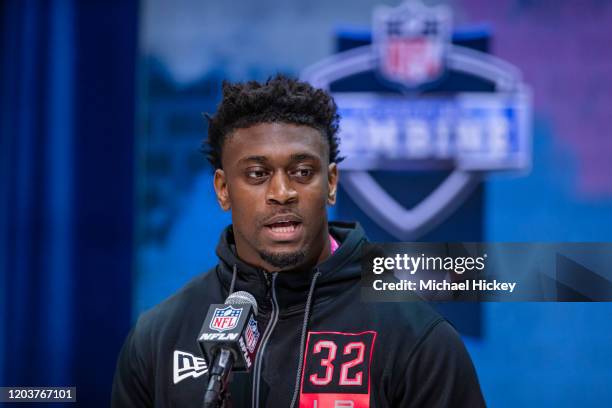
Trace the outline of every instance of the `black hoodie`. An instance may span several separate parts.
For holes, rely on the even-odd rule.
[[[358,224],[330,222],[330,233],[341,245],[332,255],[308,274],[268,273],[244,263],[236,255],[231,226],[225,230],[217,248],[220,263],[207,273],[198,276],[177,293],[140,317],[127,339],[120,354],[112,391],[112,407],[201,407],[208,378],[207,369],[197,342],[199,331],[210,304],[225,302],[235,278],[233,290],[250,292],[257,300],[259,311],[257,319],[261,336],[259,352],[250,373],[234,373],[230,391],[234,407],[464,407],[481,407],[485,405],[471,360],[460,338],[454,329],[424,302],[388,303],[365,303],[360,301],[361,248],[367,237]]]

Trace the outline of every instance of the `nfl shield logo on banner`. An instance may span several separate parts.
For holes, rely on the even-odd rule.
[[[416,240],[439,224],[457,209],[480,183],[485,172],[528,169],[531,164],[531,93],[516,67],[485,52],[452,42],[452,10],[445,6],[426,7],[418,0],[410,0],[396,7],[381,6],[374,10],[372,44],[349,48],[302,71],[302,79],[317,87],[329,90],[334,82],[363,73],[375,73],[379,91],[375,92],[361,89],[356,83],[350,91],[333,93],[342,121],[341,138],[347,159],[342,162],[344,189],[361,209],[390,234],[403,241]],[[407,208],[385,189],[369,171],[401,171],[434,168],[450,170],[449,176],[412,208]],[[494,91],[477,91],[468,82],[463,89],[454,89],[447,84],[457,75],[471,75],[474,80],[494,84]]]
[[[243,309],[233,308],[231,305],[224,308],[216,308],[214,312],[213,317],[209,326],[212,329],[220,332],[233,329],[237,326],[240,317]]]
[[[380,74],[388,81],[399,83],[407,87],[416,87],[425,83],[434,81],[442,75],[445,65],[444,60],[451,34],[451,12],[446,6],[427,7],[419,3],[405,3],[395,8],[384,6],[379,7],[375,10],[374,17],[373,43],[379,59],[379,66]]]

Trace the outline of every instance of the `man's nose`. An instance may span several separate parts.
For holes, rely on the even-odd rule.
[[[280,204],[282,205],[296,202],[298,196],[297,192],[293,187],[287,175],[283,172],[277,172],[272,176],[267,193],[266,200],[268,204]]]

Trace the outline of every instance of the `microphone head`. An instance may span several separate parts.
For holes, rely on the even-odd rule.
[[[258,310],[257,303],[253,295],[245,291],[237,291],[228,296],[224,304],[250,304],[253,309],[254,315],[257,316]]]

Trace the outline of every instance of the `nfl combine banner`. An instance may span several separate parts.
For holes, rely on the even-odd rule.
[[[486,53],[452,44],[452,17],[450,9],[444,6],[429,7],[412,2],[395,7],[380,6],[374,11],[372,43],[339,53],[308,68],[302,74],[302,78],[315,86],[329,90],[334,82],[368,72],[375,73],[377,80],[387,88],[387,92],[332,92],[342,117],[340,134],[342,153],[348,158],[339,165],[343,170],[342,185],[353,200],[365,213],[396,238],[406,241],[414,240],[440,223],[468,197],[486,172],[527,170],[531,164],[531,95],[518,70],[510,64]],[[449,176],[415,207],[408,209],[394,199],[368,172],[376,170],[406,171],[406,170],[451,169]],[[450,73],[457,73],[492,84],[492,92],[459,91],[436,88]]]

